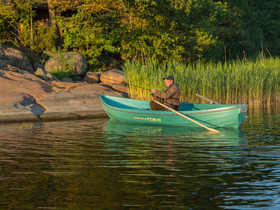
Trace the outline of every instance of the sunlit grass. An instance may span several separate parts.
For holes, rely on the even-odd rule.
[[[219,103],[245,103],[251,105],[262,105],[279,104],[280,100],[280,58],[267,58],[261,61],[259,60],[253,61],[233,62],[225,64],[219,63],[209,63],[205,64],[201,62],[191,65],[185,65],[176,61],[160,64],[151,59],[143,63],[136,61],[131,62],[127,61],[124,65],[124,69],[130,91],[130,97],[145,100],[150,100],[149,91],[133,86],[134,85],[149,89],[153,88],[161,90],[166,90],[162,78],[167,75],[173,75],[175,79],[175,83],[179,85],[181,92],[181,101],[193,103],[206,102],[194,95],[198,93]]]

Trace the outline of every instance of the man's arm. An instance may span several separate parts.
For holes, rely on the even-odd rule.
[[[164,99],[168,99],[170,98],[179,91],[178,87],[175,85],[173,85],[164,92],[157,90],[155,90],[155,95],[156,93],[158,97]]]

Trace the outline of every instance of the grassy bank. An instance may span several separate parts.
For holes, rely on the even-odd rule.
[[[245,103],[251,106],[260,105],[266,105],[279,104],[280,100],[280,58],[267,58],[263,60],[249,61],[239,61],[228,63],[224,65],[220,63],[207,63],[209,64],[198,63],[188,66],[174,61],[169,63],[159,64],[154,60],[149,60],[144,64],[140,62],[125,62],[124,69],[128,83],[148,89],[153,88],[161,90],[166,90],[162,78],[166,75],[173,75],[177,84],[179,85],[181,92],[181,101],[186,102],[206,102],[194,95],[198,93],[219,103]],[[149,91],[130,85],[130,94],[132,98],[150,100]]]

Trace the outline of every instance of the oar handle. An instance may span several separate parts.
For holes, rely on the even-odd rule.
[[[204,128],[209,130],[210,132],[215,133],[220,133],[219,131],[212,128],[210,128],[190,118],[185,115],[184,115],[181,113],[161,103],[155,100],[154,101],[154,102],[173,112],[181,116],[181,117],[185,117],[184,118],[189,120],[189,121],[193,122],[198,125]]]
[[[198,94],[195,95],[203,99],[210,101],[211,104],[218,104],[218,103],[206,97],[202,96]]]

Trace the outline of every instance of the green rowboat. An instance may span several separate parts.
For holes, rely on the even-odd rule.
[[[200,127],[200,126],[177,114],[173,112],[167,111],[157,111],[151,110],[149,105],[149,101],[139,100],[110,96],[101,95],[100,99],[103,105],[105,111],[110,118],[129,123],[142,123],[149,124],[166,125],[179,126],[196,127]],[[223,104],[203,104],[185,103],[181,103],[179,110],[180,113],[202,124],[211,128],[224,128],[231,127],[238,128],[242,123],[245,117],[247,110],[248,105],[244,104],[227,105]]]

